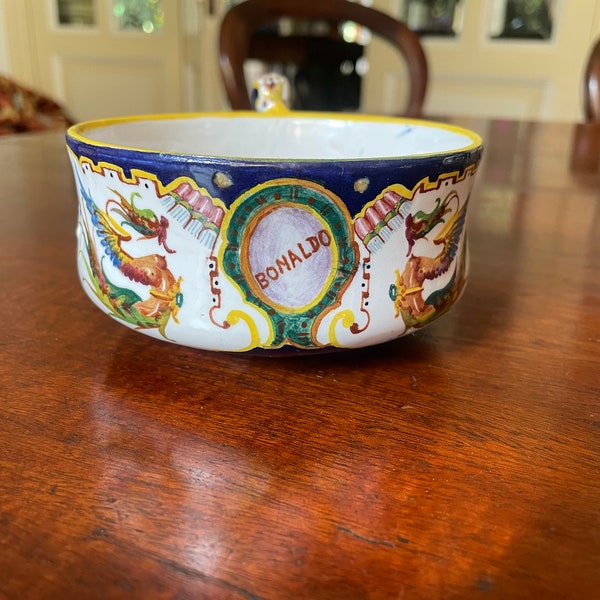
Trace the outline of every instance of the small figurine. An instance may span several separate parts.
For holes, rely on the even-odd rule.
[[[291,91],[289,80],[285,76],[275,73],[268,73],[260,77],[254,82],[251,97],[251,103],[254,109],[258,112],[284,112],[289,110]]]

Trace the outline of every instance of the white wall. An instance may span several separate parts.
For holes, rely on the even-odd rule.
[[[7,20],[5,10],[5,4],[6,0],[0,0],[0,73],[11,73],[11,68],[8,51],[6,27]]]

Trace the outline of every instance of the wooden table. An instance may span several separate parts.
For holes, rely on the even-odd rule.
[[[280,359],[203,352],[155,341],[106,318],[84,295],[75,274],[75,190],[61,134],[12,136],[0,139],[0,293],[3,325],[0,337],[0,598],[16,599],[330,599],[443,599],[600,598],[600,185],[597,176],[577,177],[569,170],[573,125],[498,121],[462,121],[482,133],[488,144],[470,209],[471,276],[466,293],[450,313],[421,332],[378,347],[338,354]]]

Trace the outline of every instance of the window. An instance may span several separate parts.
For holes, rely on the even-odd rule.
[[[56,14],[58,25],[62,27],[81,27],[90,27],[95,25],[94,14],[94,0],[57,0],[56,5]]]
[[[128,31],[132,30],[150,34],[160,29],[164,23],[164,13],[162,4],[162,0],[113,0],[113,14],[116,21],[117,29],[121,31]]]
[[[492,39],[516,39],[539,40],[549,40],[552,35],[552,21],[554,4],[554,0],[494,0],[494,22],[491,33]]]
[[[459,5],[462,0],[405,0],[402,15],[402,19],[407,25],[411,29],[421,35],[444,36],[454,36],[459,32],[460,26],[460,14]]]

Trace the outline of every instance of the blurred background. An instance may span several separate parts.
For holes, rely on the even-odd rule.
[[[218,66],[218,36],[221,19],[235,0],[0,0],[0,72],[60,101],[76,120],[131,114],[217,110],[228,109]],[[460,116],[575,121],[582,119],[581,88],[587,55],[600,33],[600,0],[363,0],[368,4],[403,20],[421,36],[429,64],[429,83],[425,114],[433,116],[456,115]],[[318,74],[340,109],[395,114],[403,106],[406,83],[405,66],[385,44],[372,38],[369,31],[349,21],[340,28],[340,61],[330,70]],[[284,20],[276,25],[280,33],[296,33],[307,25]],[[266,65],[248,63],[248,78],[255,77]]]

